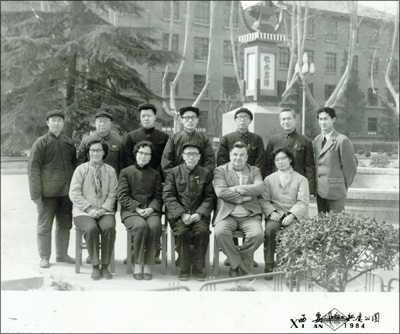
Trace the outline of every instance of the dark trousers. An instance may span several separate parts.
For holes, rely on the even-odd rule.
[[[210,231],[209,226],[210,221],[202,219],[199,221],[186,226],[180,218],[175,220],[170,220],[170,226],[176,241],[176,249],[179,255],[180,259],[181,273],[190,273],[191,265],[199,271],[203,271],[205,267],[205,257],[208,247]],[[190,257],[190,246],[194,245],[194,251],[193,258]]]
[[[102,265],[109,265],[114,246],[116,234],[115,227],[116,223],[114,215],[105,215],[97,220],[89,216],[80,216],[74,217],[74,222],[77,228],[84,231],[83,235],[87,245],[87,249],[91,260],[92,266],[100,265],[99,257],[100,243],[100,234],[101,236],[101,261]]]
[[[132,232],[133,238],[133,247],[134,251],[133,260],[133,264],[148,265],[153,265],[155,261],[155,250],[159,241],[161,232],[161,220],[159,214],[154,214],[145,219],[138,214],[125,218],[123,222],[126,228],[127,228]]]
[[[323,213],[327,213],[331,211],[336,212],[340,212],[344,211],[344,199],[336,200],[330,200],[322,198],[317,194],[317,203],[318,213],[323,212]]]
[[[67,195],[60,197],[45,197],[36,202],[37,206],[38,216],[37,237],[38,249],[40,257],[43,258],[49,259],[51,255],[51,235],[54,218],[56,218],[56,229],[55,233],[56,253],[57,257],[62,257],[67,255],[68,251],[70,232],[72,225],[72,203]]]
[[[275,264],[274,257],[275,257],[276,243],[276,237],[277,231],[281,229],[282,226],[280,221],[275,221],[268,218],[266,221],[265,226],[265,232],[264,251],[264,255],[265,265],[268,266],[272,266],[272,268]]]

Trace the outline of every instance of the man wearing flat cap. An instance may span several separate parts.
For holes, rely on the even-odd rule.
[[[249,146],[249,154],[247,163],[251,166],[255,166],[260,169],[262,176],[264,175],[265,159],[265,154],[263,141],[261,136],[249,131],[249,126],[253,119],[253,114],[249,109],[242,107],[236,111],[234,116],[236,123],[237,129],[236,131],[223,136],[220,143],[217,155],[217,166],[224,165],[230,161],[230,151],[235,143],[239,141],[243,142]]]
[[[204,271],[205,267],[205,257],[209,241],[210,230],[209,229],[211,213],[214,207],[216,198],[212,184],[213,174],[207,169],[198,165],[201,156],[200,151],[200,146],[196,144],[186,143],[182,145],[183,158],[184,163],[169,170],[167,174],[163,192],[163,199],[166,206],[169,223],[173,234],[176,239],[176,249],[179,254],[180,264],[181,270],[179,276],[179,280],[188,280],[191,273],[196,280],[205,280],[206,276]],[[190,250],[191,243],[194,247],[193,257],[191,257]]]
[[[61,134],[65,120],[65,115],[61,110],[52,111],[47,114],[47,125],[49,129],[48,133],[37,139],[32,146],[30,153],[28,164],[28,173],[30,196],[37,206],[38,216],[37,239],[39,255],[41,259],[40,264],[40,268],[49,268],[50,264],[49,260],[51,255],[51,235],[54,218],[56,218],[56,229],[55,233],[56,251],[56,262],[75,263],[75,260],[68,255],[68,250],[70,234],[70,230],[72,227],[72,204],[68,196],[70,184],[74,170],[76,166],[76,151],[73,142],[67,137]]]
[[[198,165],[206,168],[211,172],[213,172],[215,165],[215,155],[210,141],[204,133],[195,131],[199,120],[199,109],[196,107],[188,106],[180,109],[181,122],[184,126],[184,130],[172,135],[169,139],[162,155],[161,166],[164,173],[168,170],[181,164],[184,162],[183,155],[183,144],[190,142],[199,146],[201,155],[199,160]]]
[[[168,134],[155,128],[155,124],[157,117],[157,109],[153,104],[143,103],[138,106],[139,115],[142,127],[128,133],[124,147],[125,154],[124,155],[125,167],[127,167],[135,164],[135,157],[133,150],[136,144],[144,140],[150,141],[154,146],[154,150],[153,155],[149,164],[149,167],[159,171],[161,174],[161,157],[167,142],[169,138]],[[161,181],[164,181],[163,177]]]
[[[107,144],[108,148],[108,153],[104,161],[106,163],[110,165],[114,168],[117,175],[118,176],[121,170],[124,166],[123,157],[123,141],[118,135],[111,133],[111,130],[113,118],[109,112],[105,111],[101,111],[95,115],[95,123],[96,131],[88,136],[82,139],[78,152],[78,165],[88,161],[88,143],[94,140],[99,140],[103,143]]]

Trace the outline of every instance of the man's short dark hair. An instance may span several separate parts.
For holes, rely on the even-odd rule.
[[[251,111],[248,109],[243,107],[239,109],[235,112],[234,119],[236,119],[238,114],[241,113],[246,113],[249,117],[252,122],[253,118],[253,115]]]
[[[331,118],[337,117],[336,114],[335,109],[334,109],[330,107],[322,107],[317,110],[317,118],[319,118],[319,116],[322,112],[326,112]]]
[[[103,152],[104,150],[103,160],[107,157],[108,153],[108,145],[105,143],[101,142],[101,140],[97,139],[92,139],[87,145],[87,150],[89,154],[90,147],[95,144],[101,144],[102,146]]]
[[[237,141],[239,142],[235,142],[230,150],[230,152],[235,148],[246,148],[247,154],[249,154],[249,146],[245,143],[241,141]]]
[[[135,157],[140,148],[145,147],[149,147],[151,150],[152,157],[154,153],[154,146],[151,142],[147,140],[142,140],[144,141],[141,141],[135,145],[133,150]]]
[[[138,106],[139,115],[141,111],[141,110],[146,109],[151,109],[154,113],[156,116],[157,111],[156,107],[152,104],[148,103],[143,103]]]
[[[280,114],[284,112],[291,112],[294,118],[296,118],[297,114],[296,113],[293,109],[289,108],[283,108],[280,112]]]
[[[295,163],[294,160],[294,156],[292,152],[289,149],[285,148],[279,148],[272,153],[272,157],[273,161],[275,161],[275,157],[281,152],[286,154],[286,155],[290,160],[290,164],[293,168]]]

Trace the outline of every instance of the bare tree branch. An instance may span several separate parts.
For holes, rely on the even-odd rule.
[[[230,38],[232,51],[234,67],[235,74],[238,85],[239,86],[240,96],[242,102],[244,98],[243,93],[243,83],[240,77],[239,70],[239,68],[237,60],[236,47],[234,39],[233,28],[233,19],[235,3],[234,1],[231,1],[230,14]],[[239,53],[239,48],[238,51]]]

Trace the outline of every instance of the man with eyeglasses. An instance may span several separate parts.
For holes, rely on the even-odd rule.
[[[213,172],[215,165],[215,155],[210,140],[204,133],[195,131],[199,120],[199,109],[196,107],[188,106],[180,109],[181,124],[182,123],[185,130],[172,135],[169,139],[164,150],[161,161],[161,166],[164,174],[170,169],[184,163],[183,154],[183,145],[190,142],[190,143],[195,144],[200,147],[200,151],[201,155],[199,160],[198,165],[206,168],[211,172]]]
[[[249,126],[253,119],[253,114],[249,109],[242,107],[236,111],[234,118],[236,122],[237,129],[236,131],[223,136],[220,143],[217,154],[217,166],[224,165],[230,161],[230,151],[232,148],[234,143],[240,141],[246,143],[249,148],[249,154],[247,163],[251,166],[255,166],[260,169],[262,176],[264,175],[265,161],[265,154],[263,141],[261,136],[249,131]]]
[[[271,137],[268,142],[266,150],[266,176],[268,176],[277,171],[277,170],[272,157],[274,152],[280,149],[286,148],[286,149],[290,150],[294,157],[294,170],[303,176],[307,178],[309,186],[309,191],[313,196],[315,187],[315,171],[314,154],[312,142],[308,137],[297,132],[296,128],[297,124],[295,111],[289,108],[283,108],[279,115],[280,124],[284,131]]]
[[[117,135],[111,132],[112,123],[113,119],[112,115],[106,111],[101,111],[95,115],[95,122],[96,132],[88,136],[83,138],[79,147],[78,152],[78,165],[83,163],[89,161],[88,156],[88,143],[94,140],[99,140],[103,143],[107,144],[108,148],[108,154],[104,161],[106,163],[110,165],[114,168],[117,175],[117,177],[124,166],[123,157],[123,142],[121,138]]]
[[[138,106],[139,115],[142,127],[128,133],[127,136],[124,147],[125,155],[124,160],[126,168],[128,166],[135,165],[135,157],[133,153],[133,149],[136,144],[144,140],[150,141],[154,146],[154,150],[152,158],[148,166],[159,171],[161,174],[161,158],[166,144],[169,138],[168,134],[155,128],[155,123],[157,119],[157,109],[153,104],[143,103]],[[162,174],[162,181],[164,181]]]
[[[207,169],[198,165],[201,157],[201,149],[197,144],[185,143],[182,147],[184,163],[169,170],[167,174],[163,192],[163,199],[167,210],[169,223],[173,234],[176,239],[176,249],[178,252],[180,261],[179,265],[181,269],[179,276],[179,280],[188,280],[191,273],[196,280],[205,280],[206,276],[205,272],[205,257],[208,246],[210,231],[209,229],[211,212],[214,208],[216,198],[212,184],[213,174]],[[193,243],[194,249],[192,258],[190,248]]]
[[[67,137],[60,134],[64,126],[65,117],[62,111],[56,110],[47,113],[47,125],[49,128],[48,134],[42,136],[35,141],[32,147],[29,158],[28,167],[28,174],[30,194],[32,200],[37,206],[38,216],[37,239],[39,254],[41,259],[40,264],[40,268],[49,268],[50,264],[49,260],[51,255],[51,236],[54,217],[57,225],[55,234],[56,250],[56,262],[76,263],[67,253],[69,244],[70,230],[72,227],[72,203],[69,198],[68,194],[73,173],[76,166],[76,151],[72,141]]]

